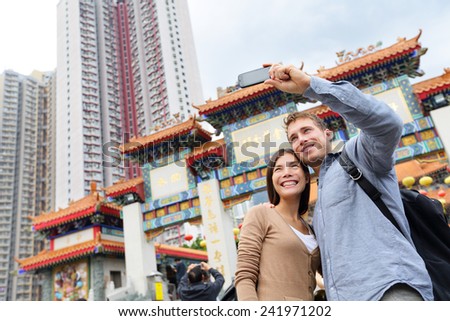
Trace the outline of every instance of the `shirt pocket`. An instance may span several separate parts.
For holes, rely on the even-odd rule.
[[[323,206],[327,208],[334,206],[343,202],[349,199],[351,195],[349,186],[353,183],[349,175],[336,160],[329,169],[325,175],[321,189],[320,194],[321,201]]]

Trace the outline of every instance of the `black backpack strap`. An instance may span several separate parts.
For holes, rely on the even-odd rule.
[[[348,156],[344,146],[340,155],[338,159],[340,164],[346,172],[350,175],[351,179],[355,181],[364,191],[372,200],[378,208],[391,223],[401,232],[401,230],[397,222],[390,211],[385,204],[381,198],[381,193],[377,189],[370,181],[365,178],[363,174],[360,170],[353,162]]]

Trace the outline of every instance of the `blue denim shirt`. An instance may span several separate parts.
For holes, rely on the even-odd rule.
[[[397,283],[406,283],[418,291],[425,300],[433,300],[432,284],[422,259],[417,253],[410,238],[405,238],[379,210],[357,183],[351,180],[337,160],[338,154],[328,154],[320,168],[318,191],[318,197],[314,211],[313,224],[321,252],[323,275],[328,300],[379,300],[387,289]],[[409,227],[405,217],[394,166],[394,152],[401,136],[403,124],[400,118],[389,106],[370,95],[364,94],[348,82],[332,82],[312,76],[310,87],[305,91],[304,96],[322,102],[361,130],[359,135],[350,139],[345,145],[348,155],[382,194],[382,199],[391,211],[405,235],[409,235]]]

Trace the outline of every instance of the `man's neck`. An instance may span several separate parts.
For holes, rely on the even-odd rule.
[[[320,168],[321,166],[320,165],[316,167],[312,167],[314,171],[317,175],[318,177],[320,173]]]

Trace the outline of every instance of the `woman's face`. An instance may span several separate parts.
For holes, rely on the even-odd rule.
[[[303,170],[300,163],[295,156],[290,153],[285,153],[283,156],[279,157],[275,164],[273,172],[272,180],[275,190],[280,197],[280,200],[294,198],[299,199],[305,187],[307,181]]]

